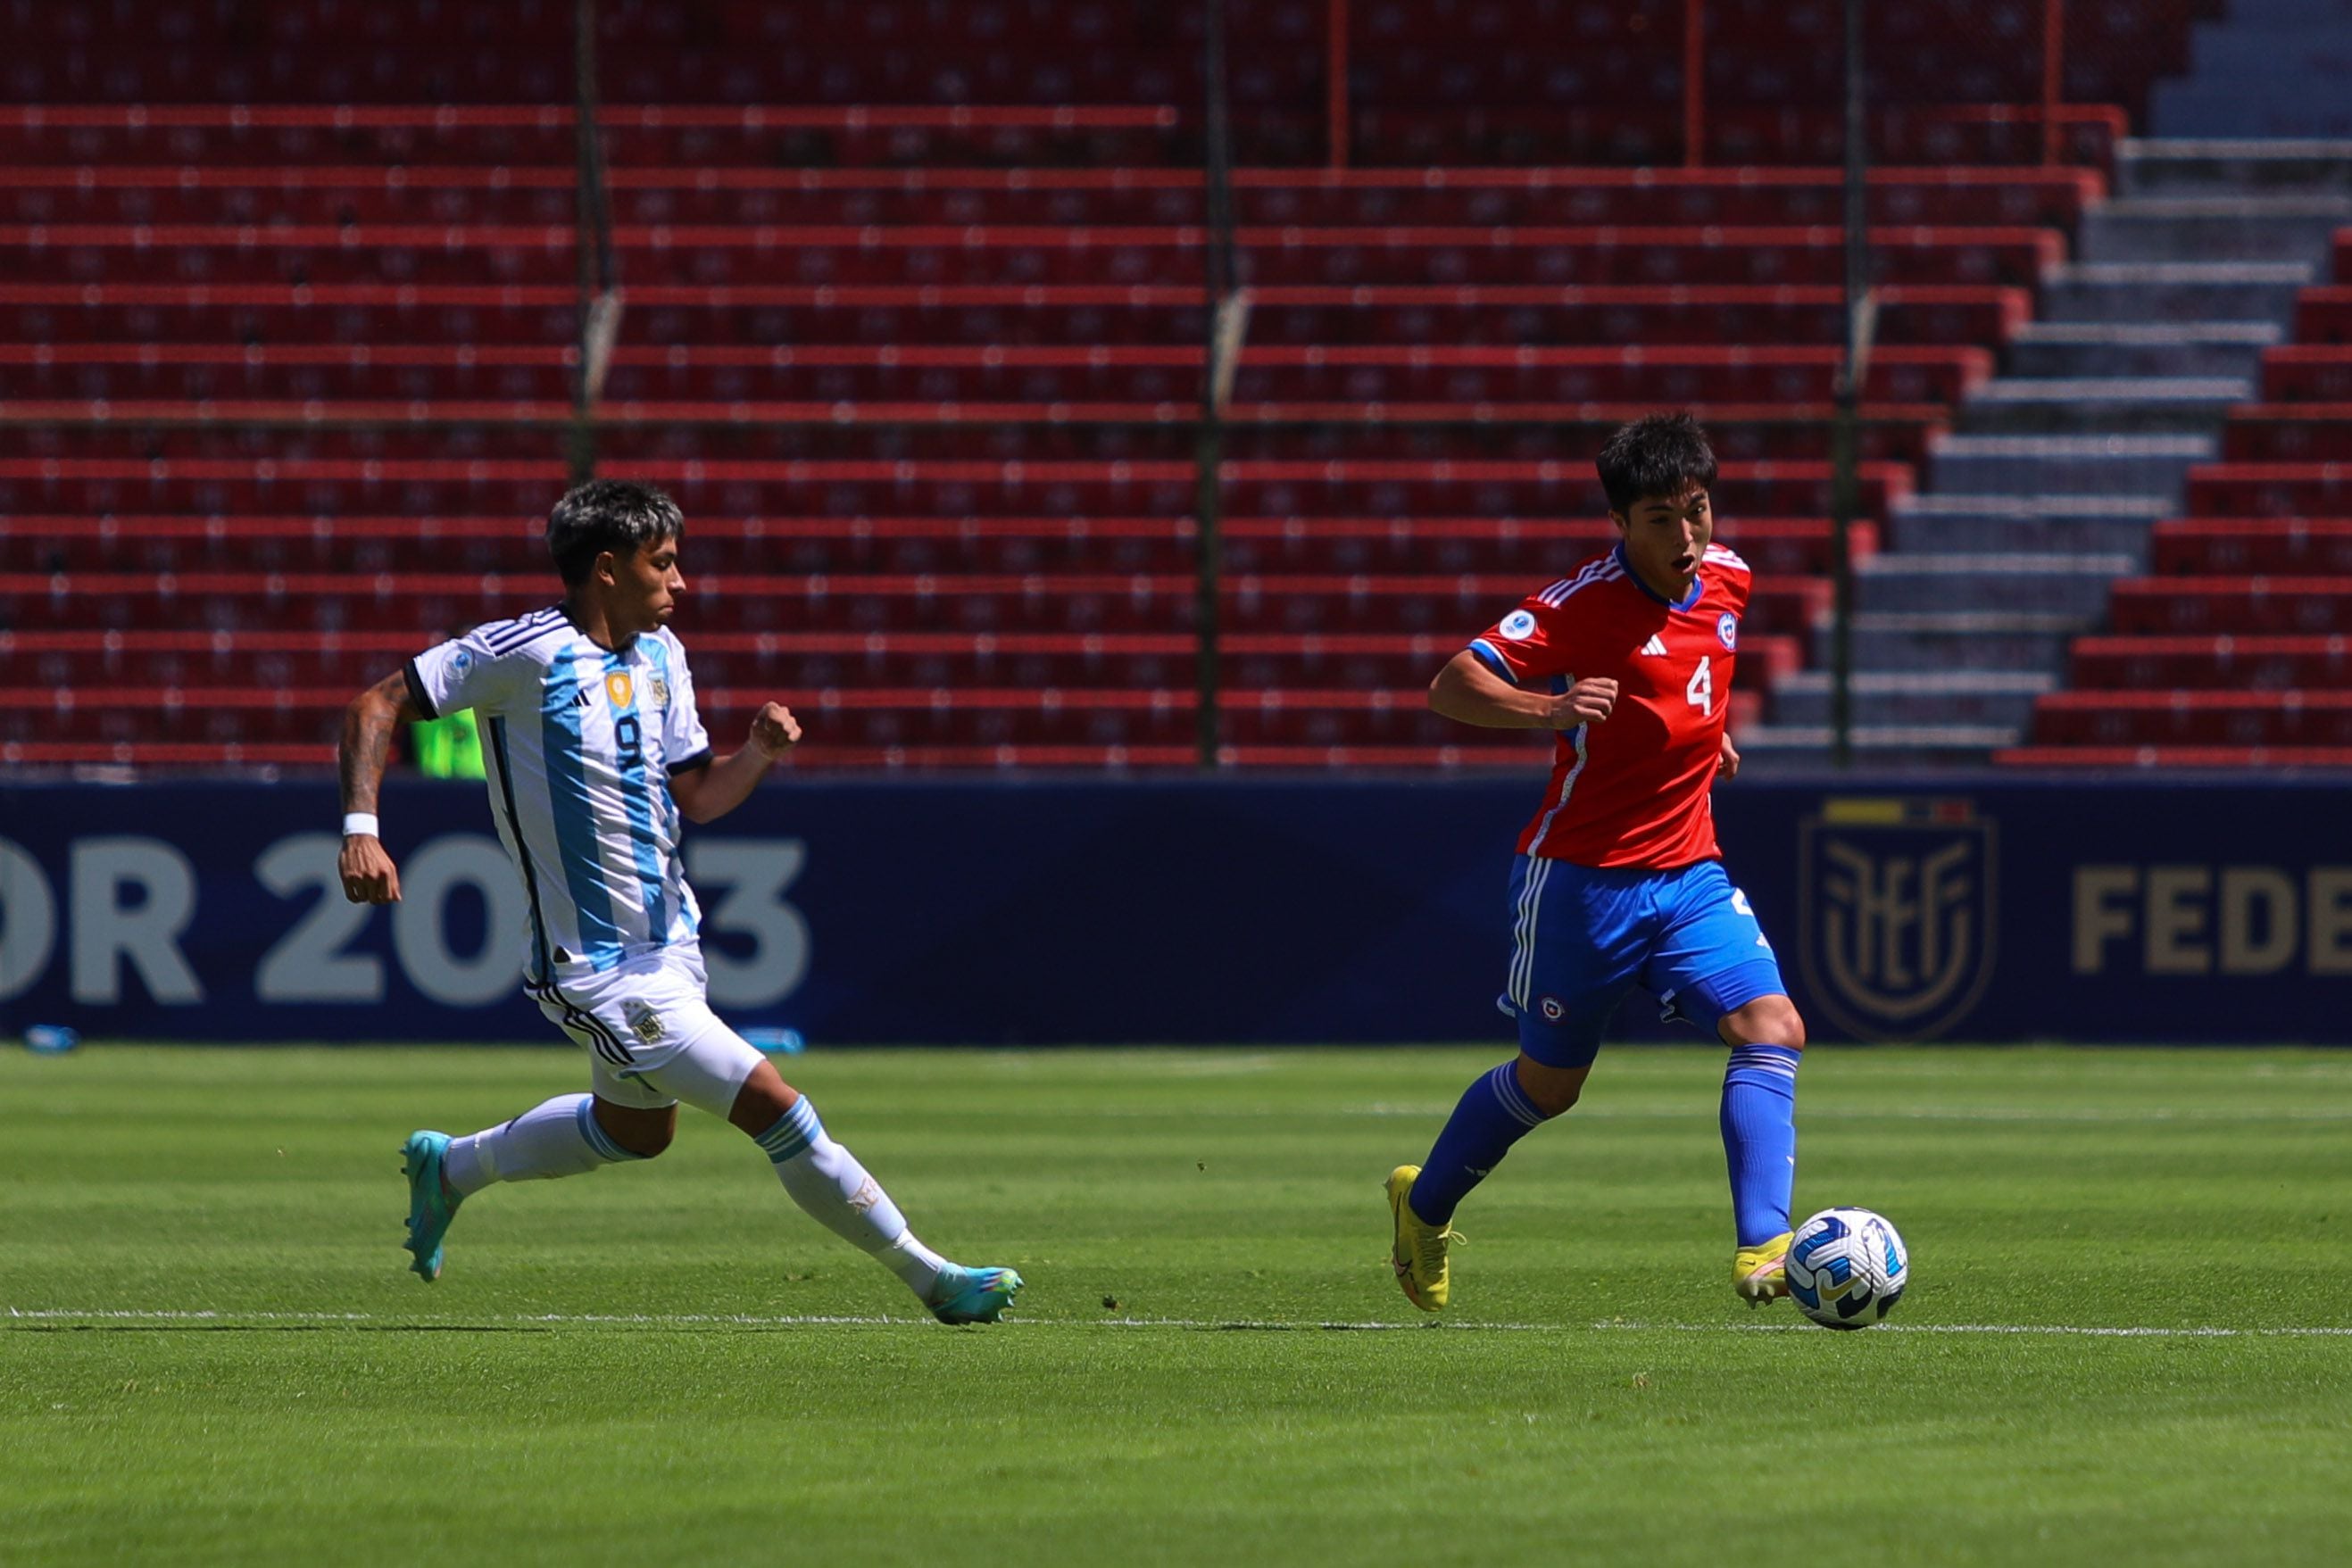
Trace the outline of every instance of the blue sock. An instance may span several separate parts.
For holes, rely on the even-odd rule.
[[[1733,1047],[1725,1076],[1720,1119],[1733,1201],[1738,1244],[1748,1248],[1789,1231],[1794,1166],[1795,1138],[1793,1111],[1796,1072],[1801,1051],[1781,1046],[1753,1044]]]
[[[1475,1082],[1464,1094],[1431,1151],[1407,1200],[1416,1215],[1426,1224],[1443,1226],[1449,1223],[1461,1199],[1493,1170],[1515,1142],[1546,1120],[1517,1082],[1516,1061],[1506,1061]]]

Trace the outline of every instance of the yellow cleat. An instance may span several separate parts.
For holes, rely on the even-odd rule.
[[[1420,1166],[1408,1165],[1395,1167],[1386,1183],[1393,1223],[1392,1266],[1399,1283],[1412,1303],[1424,1312],[1438,1312],[1448,1305],[1450,1288],[1448,1256],[1449,1244],[1465,1239],[1449,1226],[1432,1226],[1422,1220],[1411,1207],[1407,1197],[1420,1173]]]
[[[1789,1295],[1784,1269],[1792,1233],[1785,1233],[1756,1246],[1738,1249],[1734,1257],[1733,1283],[1736,1293],[1752,1308]]]

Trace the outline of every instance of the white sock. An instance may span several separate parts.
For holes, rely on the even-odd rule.
[[[444,1156],[444,1179],[461,1198],[497,1182],[550,1178],[583,1174],[606,1164],[641,1158],[618,1145],[594,1119],[592,1094],[578,1093],[552,1098],[499,1126],[451,1141]]]
[[[946,1261],[916,1239],[895,1203],[845,1147],[829,1137],[808,1098],[803,1095],[773,1126],[754,1139],[768,1155],[786,1192],[805,1213],[884,1265],[922,1297],[928,1299]]]

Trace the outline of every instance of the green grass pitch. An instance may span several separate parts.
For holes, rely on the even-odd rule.
[[[1888,1326],[1838,1335],[1733,1299],[1713,1051],[1613,1048],[1570,1118],[1531,1137],[1464,1209],[1454,1312],[1425,1327],[1389,1279],[1381,1178],[1421,1155],[1461,1087],[1501,1050],[812,1053],[783,1064],[941,1249],[1028,1276],[1016,1322],[953,1331],[917,1317],[900,1286],[793,1209],[747,1139],[689,1113],[672,1152],[650,1165],[489,1191],[460,1215],[438,1286],[403,1272],[396,1146],[415,1124],[468,1131],[585,1082],[583,1062],[562,1049],[236,1051],[91,1047],[67,1058],[0,1057],[0,1560],[9,1563],[1690,1563],[1819,1559],[1897,1563],[2342,1562],[2352,1529],[2352,1053],[1817,1048],[1801,1080],[1799,1214],[1842,1202],[1881,1208],[1912,1245],[1912,1291]]]

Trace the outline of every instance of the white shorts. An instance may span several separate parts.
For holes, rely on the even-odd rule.
[[[707,1002],[707,976],[698,945],[656,948],[599,974],[582,965],[561,966],[552,983],[524,988],[554,1023],[589,1052],[594,1096],[623,1107],[657,1109],[682,1102],[723,1118],[729,1114],[746,1080],[765,1058],[714,1014]]]

